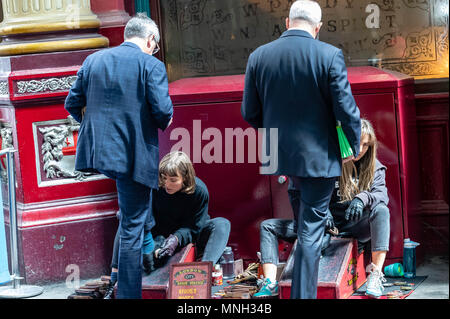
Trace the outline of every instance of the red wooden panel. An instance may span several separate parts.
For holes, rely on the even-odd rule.
[[[109,47],[113,47],[118,46],[122,44],[124,40],[124,32],[125,26],[114,26],[112,27],[104,27],[99,29],[99,34],[103,35],[109,39]]]
[[[24,276],[27,284],[63,281],[67,279],[70,274],[75,275],[78,271],[80,278],[92,278],[110,272],[110,264],[112,256],[114,236],[118,226],[118,221],[114,214],[100,218],[96,218],[65,223],[54,223],[44,226],[21,229],[19,231],[19,254],[22,267],[20,274]]]
[[[195,251],[193,244],[188,244],[172,256],[163,267],[158,268],[148,275],[144,275],[142,279],[142,299],[166,299],[168,291],[170,276],[170,265],[174,263],[179,263],[190,262],[194,261]]]
[[[449,188],[449,181],[448,177],[449,169],[448,165],[449,161],[449,93],[445,94],[430,94],[417,96],[416,102],[417,106],[417,120],[419,140],[419,147],[420,151],[419,155],[421,164],[421,176],[422,180],[421,189],[421,201],[444,201],[447,206],[447,214],[448,212]]]
[[[420,211],[423,223],[423,249],[430,253],[446,254],[448,250],[449,226],[449,131],[449,93],[425,94],[416,95],[418,142],[420,164],[421,192],[420,201],[421,199]]]
[[[364,253],[358,255],[357,250],[357,241],[350,239],[333,238],[329,246],[325,252],[319,263],[317,299],[348,299],[357,289],[363,285],[366,279]],[[284,270],[279,281],[280,295],[280,299],[290,299],[292,280],[292,272],[294,263],[295,245],[294,245]]]
[[[47,105],[42,105],[36,104],[31,107],[25,107],[17,108],[15,113],[17,124],[17,146],[19,153],[21,179],[22,187],[17,190],[21,193],[17,196],[23,197],[23,203],[33,203],[47,201],[52,201],[71,198],[112,193],[116,192],[114,180],[106,179],[81,183],[82,187],[78,187],[78,183],[61,185],[49,187],[38,187],[36,164],[36,156],[33,137],[33,123],[35,122],[65,119],[69,115],[61,104]]]

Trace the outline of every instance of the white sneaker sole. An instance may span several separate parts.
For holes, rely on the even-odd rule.
[[[382,295],[377,295],[366,292],[365,295],[371,298],[375,299],[379,299]]]

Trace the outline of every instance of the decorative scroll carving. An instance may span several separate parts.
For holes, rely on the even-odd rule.
[[[51,179],[63,177],[66,178],[73,178],[77,180],[83,180],[94,174],[75,171],[71,171],[63,168],[60,162],[63,158],[63,150],[64,144],[67,139],[74,131],[78,131],[81,125],[70,116],[67,119],[68,123],[56,126],[51,126],[43,128],[39,128],[39,132],[43,134],[44,142],[41,147],[41,152],[43,156],[44,168],[47,178]]]
[[[404,5],[410,8],[418,8],[422,10],[427,11],[430,9],[430,5],[429,0],[403,0]]]
[[[12,148],[13,146],[12,129],[9,127],[3,127],[0,129],[1,147],[2,151],[3,149]],[[6,160],[6,155],[1,158],[0,159],[0,167],[1,169],[0,174],[0,178],[4,181],[8,180],[7,179]],[[0,127],[4,125],[0,123]]]
[[[38,80],[20,81],[17,82],[17,89],[18,89],[17,93],[21,94],[32,93],[40,93],[66,90],[70,90],[72,84],[76,81],[77,77],[76,75],[67,77],[59,78],[51,78]]]

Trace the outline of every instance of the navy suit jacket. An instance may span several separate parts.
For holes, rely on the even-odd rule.
[[[327,178],[340,176],[342,163],[336,128],[336,120],[341,121],[345,133],[356,157],[359,152],[360,134],[360,112],[354,100],[348,80],[344,58],[341,50],[333,46],[314,39],[309,33],[301,30],[287,30],[280,38],[256,49],[249,57],[245,78],[245,88],[241,112],[244,119],[254,128],[265,128],[267,133],[267,145],[269,145],[269,128],[278,128],[278,166],[275,175],[283,175],[305,177],[322,177]]]
[[[125,42],[120,46],[99,51],[87,57],[79,71],[77,80],[73,85],[65,102],[65,109],[81,124],[78,137],[75,170],[87,172],[100,172],[112,178],[128,178],[152,188],[158,188],[158,165],[159,161],[158,128],[165,129],[173,115],[173,105],[168,93],[168,83],[166,70],[164,64],[156,58],[143,52],[138,46],[130,42]],[[86,105],[86,111],[82,119],[81,110]]]

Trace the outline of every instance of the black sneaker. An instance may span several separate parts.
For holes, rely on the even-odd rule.
[[[106,289],[103,299],[115,299],[114,296],[114,291],[115,283],[117,282],[112,282],[110,281]]]

